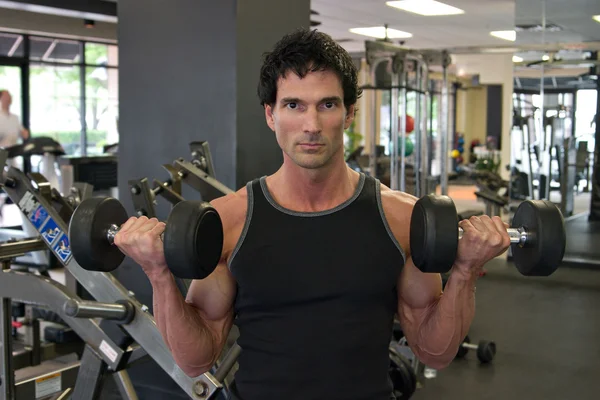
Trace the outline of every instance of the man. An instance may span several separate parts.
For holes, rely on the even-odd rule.
[[[9,91],[0,89],[0,147],[4,148],[12,146],[17,144],[20,138],[23,140],[27,140],[29,136],[28,130],[23,127],[20,122],[18,116],[10,112],[10,107],[12,103],[12,98]]]
[[[410,217],[416,198],[380,185],[377,180],[354,171],[344,163],[343,132],[353,121],[359,91],[356,70],[350,56],[326,34],[303,30],[284,37],[266,57],[261,71],[258,92],[267,120],[283,152],[284,163],[275,174],[249,182],[245,188],[212,202],[222,218],[225,235],[221,262],[208,278],[194,281],[184,300],[165,261],[159,236],[166,226],[154,219],[130,218],[114,239],[117,246],[141,265],[153,287],[154,317],[178,365],[191,377],[208,371],[219,356],[234,320],[240,331],[239,344],[242,349],[233,394],[236,399],[393,399],[388,373],[388,348],[395,313],[416,356],[430,367],[443,368],[451,362],[473,319],[475,280],[484,263],[505,251],[511,243],[504,224],[497,218],[475,217],[460,224],[464,231],[453,270],[443,293],[440,275],[420,273],[411,260],[409,240]]]

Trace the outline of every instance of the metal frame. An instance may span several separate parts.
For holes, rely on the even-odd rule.
[[[173,166],[178,172],[181,177],[182,182],[192,187],[200,193],[203,201],[209,202],[215,199],[234,192],[234,191],[226,186],[209,174],[192,163],[179,158],[173,164]]]
[[[64,286],[48,278],[30,273],[10,270],[4,270],[0,276],[0,292],[2,296],[22,303],[42,305],[46,306],[59,315],[79,337],[95,350],[104,355],[104,360],[112,370],[119,370],[126,361],[126,353],[102,330],[97,322],[91,319],[85,319],[70,317],[65,313],[64,306],[67,302],[74,300],[81,301],[79,297],[75,295]],[[107,347],[115,351],[102,353],[100,347]]]
[[[61,217],[46,197],[35,188],[29,178],[18,169],[10,168],[7,173],[4,190],[12,200],[27,217],[31,219],[35,212],[48,216],[38,228],[41,234],[46,232],[48,226],[57,226],[54,230],[55,239],[49,239],[47,235],[43,238],[65,267],[82,286],[98,301],[114,303],[128,299],[136,310],[132,322],[121,326],[190,397],[198,399],[208,399],[222,388],[221,384],[209,373],[194,377],[189,377],[177,366],[171,353],[158,330],[153,316],[147,312],[148,308],[137,301],[131,294],[112,274],[86,270],[77,264],[70,251],[68,235],[68,221]],[[122,351],[114,343],[106,341],[112,351],[107,351],[106,345],[102,348],[98,347],[97,351],[109,360],[112,369],[116,361],[112,361],[114,353],[122,357]],[[207,176],[200,183],[215,179]],[[33,290],[27,289],[27,295],[34,295]],[[71,320],[75,325],[85,320]],[[4,273],[13,278],[15,273]],[[185,163],[183,169],[190,167]],[[223,184],[216,183],[226,189]],[[18,293],[14,293],[15,297],[19,297]],[[88,333],[82,332],[83,336]],[[0,291],[4,294],[8,292]]]
[[[449,109],[448,66],[452,63],[448,51],[419,51],[406,49],[386,41],[365,41],[367,66],[371,69],[369,74],[371,81],[365,88],[376,89],[376,70],[379,64],[387,61],[390,65],[392,83],[390,87],[391,93],[391,114],[390,189],[395,190],[406,191],[405,151],[406,147],[406,99],[407,89],[417,92],[415,127],[415,149],[416,163],[415,174],[416,182],[414,195],[420,197],[428,192],[427,179],[430,169],[430,164],[426,145],[428,136],[427,125],[428,118],[427,107],[427,100],[430,96],[429,65],[440,65],[443,69],[443,77],[441,85],[442,111],[440,121],[441,143],[441,182],[442,194],[448,194],[448,161],[446,157],[449,145]],[[372,176],[376,176],[377,155],[376,150],[376,140],[379,129],[375,116],[377,112],[375,95],[371,101],[373,125],[370,140],[369,170]],[[417,86],[413,88],[408,87],[408,72],[415,72]],[[398,151],[398,141],[401,137],[400,151]]]
[[[47,365],[40,366],[33,369],[33,373],[27,373],[23,370],[19,370],[15,372],[15,377],[14,400],[30,400],[36,398],[36,386],[38,391],[41,381],[51,381],[58,382],[62,390],[67,387],[73,387],[76,383],[77,373],[80,367],[80,361],[73,361],[66,364],[51,363]],[[53,400],[59,392],[55,393],[49,393],[41,398],[48,398],[50,395]],[[50,386],[50,390],[54,389]]]
[[[14,396],[14,388],[15,384],[12,363],[12,340],[11,333],[12,329],[11,318],[11,298],[5,297],[4,292],[0,292],[4,294],[0,299],[0,400],[12,400]],[[2,272],[10,268],[9,262],[2,262]]]

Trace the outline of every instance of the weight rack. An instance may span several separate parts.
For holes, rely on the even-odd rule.
[[[78,265],[72,256],[68,235],[68,224],[74,208],[39,174],[31,173],[27,175],[12,166],[3,177],[3,189],[39,232],[42,240],[75,279],[95,300],[113,305],[123,301],[129,303],[133,310],[132,321],[120,326],[138,345],[123,349],[111,340],[92,320],[69,317],[62,308],[68,300],[81,301],[78,297],[64,287],[51,280],[31,274],[15,272],[4,268],[0,280],[0,290],[2,302],[0,309],[0,338],[4,344],[0,357],[0,400],[12,400],[14,396],[14,381],[12,372],[11,325],[11,297],[23,302],[48,305],[63,318],[87,344],[80,365],[85,364],[90,378],[85,384],[77,385],[73,396],[77,398],[77,387],[97,392],[93,388],[98,386],[105,371],[119,371],[132,361],[148,354],[192,399],[210,399],[224,387],[210,372],[193,378],[187,376],[176,364],[157,327],[153,317],[146,306],[142,304],[110,273],[88,271]],[[187,173],[191,186],[199,188],[209,195],[218,196],[220,192],[230,190],[210,176],[201,177]],[[194,165],[178,159],[175,164],[180,166],[183,175],[192,168],[202,171]],[[6,152],[1,150],[0,159],[5,166]]]

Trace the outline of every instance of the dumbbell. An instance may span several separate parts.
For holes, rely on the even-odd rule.
[[[166,222],[165,230],[161,236],[166,262],[174,276],[183,279],[202,279],[211,274],[220,260],[223,242],[223,229],[219,214],[209,203],[198,201],[182,201],[173,207]],[[75,209],[69,224],[69,238],[73,255],[78,264],[86,270],[108,272],[115,270],[122,262],[125,256],[114,244],[114,239],[120,228],[128,219],[127,212],[121,203],[113,198],[94,197],[85,200]]]
[[[417,388],[417,376],[410,361],[392,346],[389,346],[389,354],[390,362],[388,370],[388,374],[393,386],[393,391],[396,399],[407,399],[411,398]]]
[[[526,276],[549,276],[558,268],[565,254],[566,236],[563,215],[553,203],[543,200],[528,200],[521,203],[515,213],[512,223],[512,227],[507,229],[511,242],[513,260],[520,273]],[[427,195],[417,200],[412,213],[410,231],[410,244],[413,263],[424,273],[448,273],[456,259],[458,242],[462,236],[462,230],[458,226],[458,215],[452,199],[447,196]]]
[[[494,359],[496,352],[496,344],[491,341],[480,341],[477,345],[471,344],[469,336],[467,336],[461,344],[457,353],[457,358],[461,358],[465,357],[469,350],[476,350],[479,361],[483,364],[489,363]]]

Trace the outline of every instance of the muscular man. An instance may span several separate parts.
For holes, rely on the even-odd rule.
[[[10,107],[12,103],[12,98],[9,91],[0,89],[0,147],[4,148],[12,146],[17,144],[20,138],[26,140],[29,136],[28,130],[23,127],[20,122],[18,116],[10,112]]]
[[[236,399],[347,399],[390,400],[393,391],[388,378],[388,349],[394,315],[398,315],[407,340],[419,360],[434,368],[443,368],[451,362],[474,317],[474,284],[484,263],[507,250],[510,240],[505,227],[499,218],[475,217],[460,224],[464,232],[453,269],[443,293],[440,275],[420,273],[411,260],[408,230],[415,197],[386,188],[375,179],[351,170],[344,162],[343,133],[353,120],[358,96],[357,71],[349,55],[326,34],[304,30],[285,36],[265,58],[257,91],[269,126],[274,132],[285,161],[275,174],[254,180],[238,191],[212,202],[223,220],[225,236],[221,262],[209,278],[194,281],[184,300],[166,264],[159,236],[165,224],[144,217],[127,220],[114,242],[143,268],[153,286],[154,312],[157,324],[178,365],[191,377],[208,371],[220,354],[233,322],[239,327],[241,352],[234,393]]]

